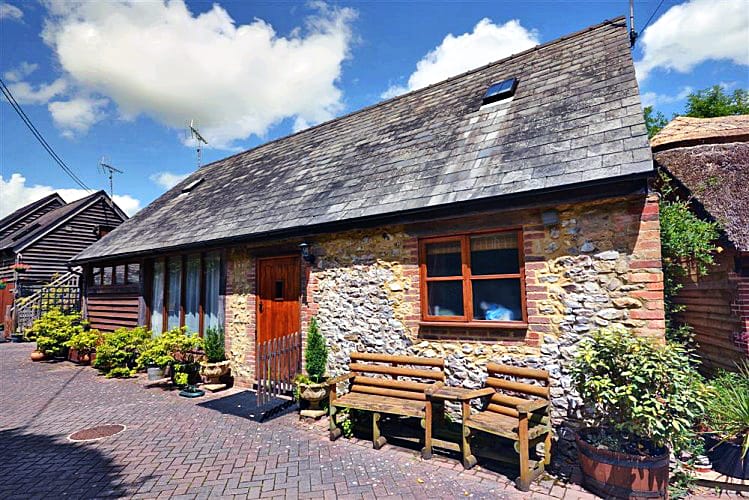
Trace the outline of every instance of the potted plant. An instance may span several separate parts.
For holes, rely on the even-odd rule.
[[[223,328],[215,328],[211,327],[206,330],[204,338],[204,342],[205,360],[200,362],[200,374],[208,385],[220,385],[220,379],[228,374],[230,366],[230,362],[226,359],[225,352],[225,338]]]
[[[101,333],[95,329],[85,331],[81,331],[74,334],[64,345],[69,348],[68,356],[71,361],[83,364],[90,364],[97,346],[102,340]]]
[[[694,429],[696,420],[704,412],[706,392],[699,375],[694,368],[689,351],[682,345],[674,343],[659,343],[651,339],[639,337],[627,330],[619,329],[601,329],[582,341],[571,369],[574,384],[584,403],[591,426],[579,431],[576,437],[584,484],[589,490],[604,497],[627,498],[633,497],[666,498],[668,493],[670,448],[677,453],[689,449],[696,442]]]
[[[324,410],[320,408],[320,403],[327,398],[329,388],[325,381],[325,373],[327,368],[328,352],[324,337],[320,333],[316,318],[312,317],[310,321],[307,338],[307,345],[305,353],[305,364],[306,376],[297,377],[297,392],[300,398],[306,402],[308,407],[301,411],[301,415],[306,417],[319,418],[325,414]]]
[[[0,290],[3,290],[7,288],[7,284],[8,284],[6,280],[4,279],[0,279]]]
[[[105,374],[107,378],[126,378],[134,375],[138,356],[148,347],[151,336],[151,332],[144,327],[137,327],[131,329],[123,328],[118,329],[113,332],[104,334],[101,343],[97,346],[96,355],[92,365]]]
[[[45,358],[60,357],[66,358],[68,347],[66,343],[75,335],[84,332],[85,322],[82,322],[80,315],[76,313],[70,314],[65,314],[59,309],[53,308],[38,319],[33,322],[31,327],[27,333],[27,338],[36,340],[37,346],[37,350],[44,354]]]
[[[200,367],[199,362],[202,357],[201,351],[204,347],[203,339],[196,335],[188,335],[184,327],[173,329],[163,333],[160,338],[164,345],[166,350],[174,359],[171,368],[173,384],[181,388],[180,395],[186,397],[198,397],[203,395],[204,391],[197,389],[196,384],[200,381],[199,374]]]
[[[147,340],[143,349],[138,356],[136,362],[137,369],[142,370],[146,370],[149,382],[164,379],[165,370],[168,366],[174,363],[174,358],[162,336]]]
[[[10,266],[11,270],[12,270],[17,273],[24,273],[28,271],[31,267],[29,264],[19,263],[15,263]]]
[[[727,372],[722,372],[710,382],[710,397],[708,401],[706,414],[707,426],[710,430],[706,435],[706,449],[714,470],[727,476],[743,479],[749,479],[749,363],[744,361],[737,373]]]

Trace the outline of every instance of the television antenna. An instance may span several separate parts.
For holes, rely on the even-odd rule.
[[[99,162],[99,169],[106,175],[108,175],[110,191],[110,198],[114,197],[113,196],[113,174],[116,173],[122,174],[124,172],[107,163],[106,157],[102,156]]]
[[[191,139],[195,141],[196,145],[197,163],[197,167],[200,168],[202,161],[202,147],[201,143],[207,145],[207,142],[200,133],[198,129],[198,125],[195,120],[191,120],[188,126],[190,134]]]

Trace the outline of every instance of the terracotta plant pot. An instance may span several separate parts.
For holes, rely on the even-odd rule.
[[[45,359],[45,355],[42,351],[35,350],[31,352],[30,358],[31,360],[36,362],[41,361]]]
[[[633,455],[597,448],[583,440],[587,433],[595,430],[585,429],[580,431],[576,437],[579,460],[581,466],[584,486],[592,492],[605,498],[640,499],[667,498],[668,492],[669,468],[669,454],[667,450],[658,456],[647,456]]]
[[[200,374],[208,384],[218,384],[220,378],[224,376],[229,372],[230,363],[227,359],[225,361],[213,363],[205,362],[200,362]]]
[[[721,442],[720,438],[712,433],[705,436],[705,446],[707,454],[711,461],[713,470],[727,476],[737,478],[744,480],[749,479],[749,453],[741,457],[742,445],[727,441]]]
[[[92,362],[91,354],[87,353],[82,354],[77,350],[71,348],[68,353],[68,359],[73,362],[84,365],[88,365]]]

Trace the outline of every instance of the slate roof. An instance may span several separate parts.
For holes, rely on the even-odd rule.
[[[1,219],[0,220],[0,235],[5,233],[15,225],[34,212],[49,204],[53,204],[57,206],[62,206],[66,203],[59,194],[55,192],[40,199],[30,203],[20,208]]]
[[[17,230],[0,241],[0,251],[11,250],[9,251],[18,252],[28,244],[49,231],[66,218],[74,214],[80,209],[86,206],[96,199],[103,197],[108,200],[107,194],[102,190],[73,202],[66,204],[47,213],[30,223]],[[112,201],[116,211],[122,212]]]
[[[711,217],[719,222],[729,241],[740,251],[749,252],[749,115],[705,119],[693,118],[686,120],[677,118],[680,122],[673,125],[673,121],[653,138],[653,143],[658,144],[662,151],[653,153],[657,166],[664,169],[684,186]]]
[[[749,140],[749,115],[735,115],[729,116],[710,118],[676,117],[663,128],[650,142],[654,151],[680,146],[686,146],[707,143],[740,142]]]
[[[202,167],[74,259],[80,261],[253,237],[283,235],[283,231],[320,228],[332,222],[369,219],[384,215],[546,189],[652,171],[652,162],[624,18],[614,19],[411,93],[392,99]],[[513,76],[520,80],[513,99],[481,108],[482,96],[491,84]],[[182,189],[202,177],[203,181],[188,194],[182,194]]]

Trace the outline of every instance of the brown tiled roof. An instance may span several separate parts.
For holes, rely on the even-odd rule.
[[[82,261],[260,237],[280,237],[289,232],[319,231],[341,221],[351,224],[398,214],[442,208],[456,203],[486,201],[509,195],[532,194],[542,190],[572,187],[588,181],[607,182],[631,175],[648,175],[653,169],[625,21],[620,17],[474,70],[204,166],[75,258]],[[490,84],[515,76],[519,82],[514,98],[482,107],[482,98]],[[202,179],[187,195],[182,190]]]
[[[678,180],[704,208],[710,216],[719,222],[728,238],[739,251],[749,251],[749,142],[734,142],[721,144],[707,144],[669,149],[654,154],[656,164]]]
[[[650,142],[654,151],[683,146],[710,143],[736,142],[749,140],[749,115],[735,115],[722,117],[708,118],[676,117],[663,128]]]

